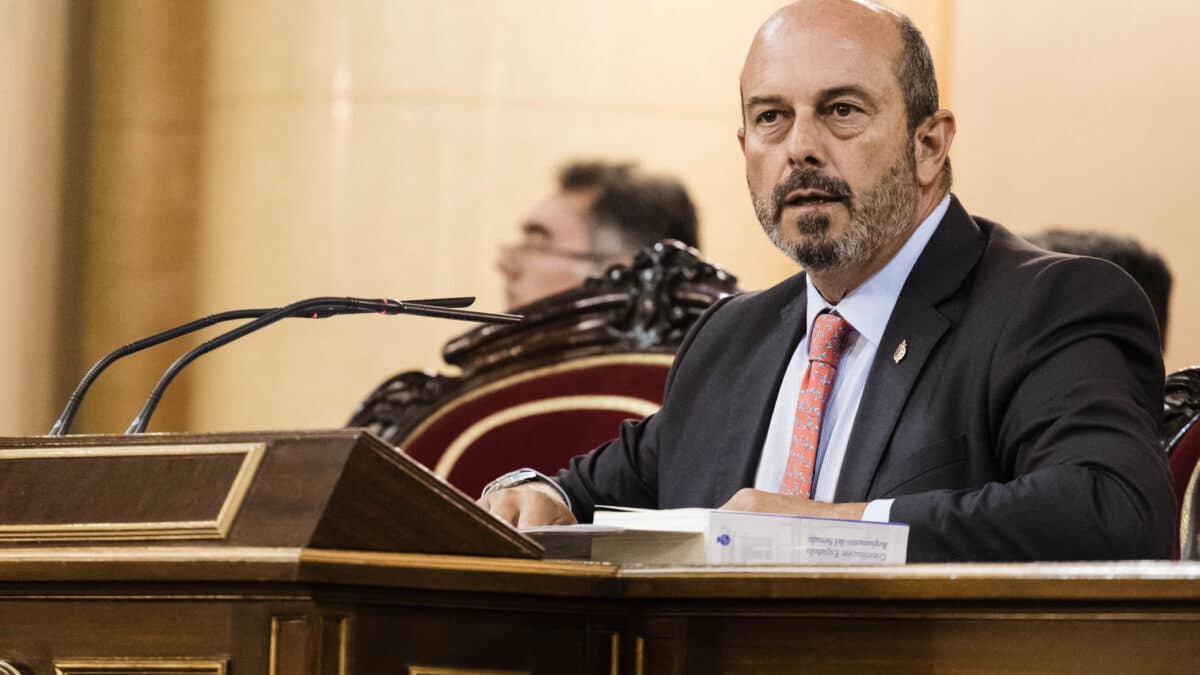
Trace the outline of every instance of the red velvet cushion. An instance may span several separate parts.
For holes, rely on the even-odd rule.
[[[565,466],[570,457],[581,454],[616,436],[621,419],[637,419],[657,409],[671,359],[670,355],[632,354],[588,358],[520,373],[469,392],[443,405],[399,444],[406,453],[431,468],[472,497],[477,497],[488,481],[512,469],[528,466],[550,474]]]

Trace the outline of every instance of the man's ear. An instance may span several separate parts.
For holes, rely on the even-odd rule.
[[[744,156],[745,152],[745,128],[744,127],[737,129],[737,136],[739,144]]]
[[[921,124],[915,132],[914,146],[917,178],[921,187],[927,187],[940,179],[943,167],[948,160],[949,151],[956,132],[956,123],[953,113],[948,110],[938,110]]]

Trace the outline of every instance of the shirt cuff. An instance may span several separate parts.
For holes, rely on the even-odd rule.
[[[874,500],[868,503],[862,515],[861,520],[869,522],[890,522],[890,512],[894,499],[883,499],[881,500]]]

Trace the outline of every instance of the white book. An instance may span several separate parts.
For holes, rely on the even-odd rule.
[[[908,525],[899,523],[884,523],[697,508],[653,510],[597,506],[593,525],[560,526],[523,530],[545,545],[549,556],[571,557],[610,562],[673,565],[762,564],[779,563],[827,565],[882,564],[902,564],[906,561]]]

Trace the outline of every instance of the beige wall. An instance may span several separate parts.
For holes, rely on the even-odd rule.
[[[62,161],[64,85],[67,56],[68,23],[66,1],[31,2],[20,0],[0,0],[0,241],[0,300],[3,304],[3,327],[0,331],[0,435],[43,433],[50,425],[56,404],[53,388],[57,333],[56,326],[55,285],[59,270],[59,234]]]
[[[88,236],[143,243],[121,256],[97,242],[82,253],[97,307],[75,326],[88,361],[116,345],[192,316],[237,307],[274,305],[317,294],[414,296],[477,294],[479,309],[500,309],[500,281],[492,265],[497,244],[511,238],[524,209],[551,188],[554,169],[567,158],[583,155],[636,159],[651,170],[677,173],[691,187],[701,210],[704,250],[757,289],[790,274],[794,267],[765,242],[750,210],[737,144],[737,73],[755,27],[779,1],[672,0],[236,1],[107,0],[95,3],[92,144],[110,150],[92,158]],[[925,31],[938,64],[944,101],[958,113],[957,190],[971,209],[1027,232],[1049,224],[1087,226],[1132,234],[1166,253],[1177,277],[1169,367],[1192,362],[1190,292],[1200,281],[1183,256],[1194,241],[1185,202],[1198,162],[1188,105],[1197,97],[1200,61],[1186,31],[1200,20],[1200,4],[1164,0],[1142,3],[1067,1],[911,0],[899,3]],[[466,326],[424,319],[368,317],[286,322],[201,359],[171,392],[153,430],[322,427],[340,425],[366,391],[395,370],[438,366],[440,344]],[[56,164],[37,151],[40,192],[17,190],[14,154],[0,160],[0,195],[23,195],[21,228],[4,225],[0,265],[6,298],[55,298],[54,195]],[[38,302],[18,301],[20,329],[0,332],[0,414],[8,414],[5,433],[39,431],[52,417],[34,373],[52,357],[53,323]],[[10,80],[0,80],[0,130],[53,128],[53,41],[33,42],[45,30],[6,20],[14,14],[52,16],[62,4],[0,0],[6,38],[0,47],[40,89],[28,105],[13,105]],[[126,423],[173,349],[115,369],[86,429],[113,430]],[[150,311],[119,312],[128,295],[151,299]]]
[[[1195,299],[1200,288],[1200,272],[1190,260],[1199,243],[1192,200],[1200,173],[1200,124],[1194,112],[1200,101],[1200,50],[1193,31],[1200,22],[1200,3],[1177,0],[1138,2],[1043,2],[1036,0],[983,1],[958,1],[954,34],[954,107],[960,124],[954,155],[958,193],[975,213],[992,217],[1025,234],[1052,225],[1093,228],[1134,237],[1163,253],[1176,279],[1166,359],[1168,371],[1200,362],[1200,351],[1190,336],[1200,330],[1200,308]]]
[[[106,0],[94,3],[87,68],[92,94],[86,115],[90,149],[85,180],[86,206],[79,257],[68,264],[81,275],[80,360],[75,369],[80,375],[90,363],[117,347],[196,317],[196,287],[199,281],[195,254],[201,187],[199,172],[205,50],[205,3],[152,0]],[[184,339],[128,358],[110,368],[87,395],[74,431],[122,432],[138,411],[163,371],[190,343]],[[190,380],[185,376],[169,390],[155,416],[158,429],[178,429],[187,422]]]
[[[567,158],[589,156],[638,159],[648,168],[680,175],[698,198],[704,251],[740,275],[745,288],[763,287],[795,271],[761,236],[749,205],[735,133],[739,119],[736,83],[744,52],[757,25],[778,3],[669,1],[343,2],[236,2],[214,2],[206,143],[201,305],[205,311],[250,304],[277,304],[317,293],[397,296],[477,294],[480,309],[501,310],[500,280],[493,267],[496,246],[513,235],[524,210],[551,188],[553,170]],[[338,425],[381,377],[396,370],[438,366],[440,346],[464,325],[412,318],[356,317],[312,324],[293,321],[214,354],[197,369],[192,425],[199,429]],[[913,2],[913,6],[932,21],[943,21],[943,2]]]

